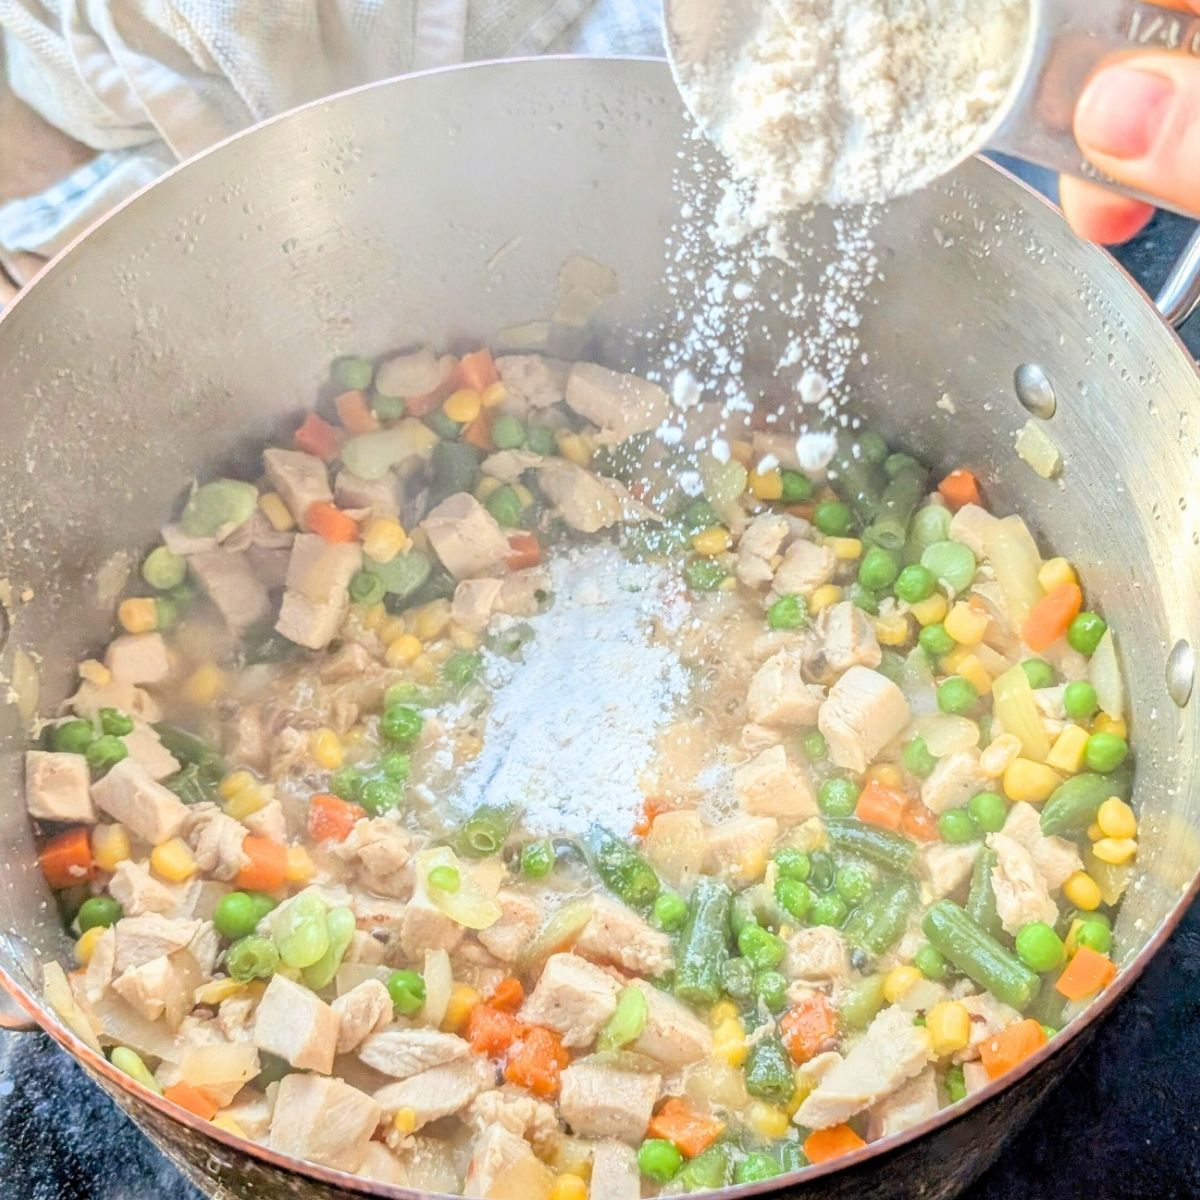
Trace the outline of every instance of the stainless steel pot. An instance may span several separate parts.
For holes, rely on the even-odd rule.
[[[616,366],[653,360],[664,316],[676,308],[664,285],[664,243],[679,207],[671,185],[686,129],[666,67],[654,62],[558,60],[476,67],[382,84],[315,104],[241,136],[178,170],[121,209],[64,255],[0,321],[0,514],[8,622],[5,674],[37,674],[37,710],[48,714],[70,689],[75,662],[106,639],[112,606],[101,601],[115,561],[148,545],[189,478],[235,458],[311,403],[333,355],[413,344],[469,342],[547,314],[561,263],[581,252],[616,268],[621,290],[597,317],[592,347]],[[1088,590],[1117,618],[1138,737],[1143,876],[1126,901],[1116,933],[1122,976],[1082,1020],[1011,1077],[915,1130],[804,1175],[793,1192],[833,1197],[949,1197],[992,1161],[1173,927],[1198,884],[1200,812],[1190,646],[1200,644],[1200,382],[1193,362],[1142,294],[1108,257],[1076,241],[1043,201],[982,162],[970,162],[946,183],[890,209],[876,235],[885,267],[861,330],[870,360],[853,368],[862,410],[886,435],[944,464],[971,464],[998,510],[1021,509],[1048,543],[1080,565]],[[1,714],[4,822],[0,822],[0,982],[19,1008],[75,1056],[191,1178],[212,1196],[409,1195],[251,1147],[159,1101],[79,1044],[40,1003],[35,962],[67,948],[36,862],[21,797],[20,758],[26,723],[13,702]],[[1016,392],[1038,411],[1066,460],[1061,481],[1041,480],[1013,456],[1013,435],[1029,417]],[[782,320],[749,357],[762,370]],[[828,213],[812,226],[818,239],[830,237]],[[786,1186],[777,1181],[741,1188],[747,1194]]]

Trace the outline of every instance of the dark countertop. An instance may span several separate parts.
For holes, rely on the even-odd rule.
[[[1110,1200],[1182,1200],[1200,1195],[1200,1072],[1195,1065],[1200,1053],[1200,908],[1199,904],[1096,1036],[1092,1049],[1067,1073],[1027,1129],[1015,1137],[1003,1159],[966,1195],[965,1200]],[[0,1195],[6,1200],[203,1200],[125,1117],[43,1034],[0,1034]],[[1159,285],[1192,226],[1178,218],[1159,217],[1150,231],[1119,256],[1152,291]],[[1200,318],[1192,321],[1184,337],[1194,354],[1200,353]]]

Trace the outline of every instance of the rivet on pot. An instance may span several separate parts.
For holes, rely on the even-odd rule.
[[[1055,415],[1057,403],[1055,392],[1044,370],[1036,364],[1025,363],[1018,366],[1014,374],[1014,386],[1017,398],[1025,409],[1035,416],[1047,420]]]
[[[1191,697],[1195,681],[1196,663],[1195,651],[1187,640],[1181,639],[1175,645],[1168,656],[1166,664],[1165,679],[1168,694],[1173,703],[1182,708],[1187,705]]]

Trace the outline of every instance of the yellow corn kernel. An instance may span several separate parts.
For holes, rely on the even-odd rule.
[[[367,606],[360,606],[359,613],[359,623],[364,630],[376,632],[387,618],[387,613],[385,605],[381,602]]]
[[[95,951],[96,945],[106,928],[102,926],[94,926],[83,933],[75,943],[74,952],[76,960],[81,967],[87,967]]]
[[[1106,838],[1134,838],[1137,833],[1137,819],[1131,807],[1118,797],[1113,796],[1102,803],[1097,814],[1097,822]]]
[[[398,616],[386,616],[376,629],[377,637],[386,645],[409,630],[404,617]]]
[[[1084,871],[1077,871],[1068,878],[1062,888],[1063,894],[1068,901],[1077,908],[1086,911],[1093,911],[1100,907],[1102,900],[1100,888],[1094,879]]]
[[[775,469],[765,472],[751,471],[748,476],[748,489],[758,500],[771,501],[781,500],[783,493],[783,485],[781,470]]]
[[[746,884],[760,880],[765,874],[769,859],[767,849],[759,847],[743,852],[735,864],[735,875]]]
[[[422,644],[418,638],[410,634],[402,634],[388,644],[385,654],[385,660],[388,666],[395,667],[411,664],[419,657],[422,651]]]
[[[1109,733],[1122,738],[1128,739],[1128,728],[1125,719],[1112,717],[1105,713],[1100,713],[1092,722],[1090,732],[1095,733]]]
[[[119,605],[117,613],[119,623],[126,632],[136,634],[154,631],[158,627],[157,607],[153,598],[140,597],[126,599]]]
[[[441,1025],[442,1030],[446,1032],[457,1032],[464,1026],[471,1011],[480,1001],[480,993],[473,988],[463,983],[456,982],[452,986],[450,995]]]
[[[225,813],[237,820],[242,820],[263,808],[271,800],[272,790],[256,783],[242,789],[224,801],[224,809]]]
[[[1038,582],[1046,593],[1063,584],[1078,582],[1076,573],[1071,565],[1065,558],[1058,557],[1045,561],[1038,573]]]
[[[710,1022],[714,1028],[727,1020],[738,1018],[738,1010],[735,1004],[729,1000],[722,1000],[713,1005],[709,1014]]]
[[[783,1108],[754,1099],[745,1110],[745,1122],[756,1134],[765,1139],[775,1140],[784,1137],[790,1126],[790,1117]]]
[[[591,1143],[579,1139],[564,1137],[559,1139],[550,1147],[546,1161],[557,1173],[573,1175],[585,1181],[589,1180],[592,1174],[591,1151]]]
[[[970,1030],[970,1016],[965,1006],[956,1001],[943,1001],[934,1005],[928,1012],[926,1018],[926,1027],[931,1039],[934,1053],[939,1056],[947,1055],[965,1049],[969,1042]]]
[[[450,623],[450,603],[445,600],[434,600],[411,613],[412,631],[423,642],[428,642],[442,635]]]
[[[518,482],[511,485],[513,491],[521,505],[522,509],[526,509],[532,506],[535,502],[535,497],[529,488],[523,484]]]
[[[905,785],[904,773],[895,763],[876,763],[865,772],[865,782],[874,782],[882,786],[898,790],[903,790]]]
[[[981,696],[989,694],[992,688],[992,678],[978,657],[972,653],[966,653],[957,659],[954,669],[951,673],[957,674],[972,684]],[[969,648],[961,647],[962,651]]]
[[[325,726],[312,732],[309,741],[310,755],[317,766],[325,770],[334,771],[341,767],[344,760],[344,751],[342,742],[337,733]]]
[[[789,1117],[794,1117],[796,1112],[816,1087],[816,1080],[800,1066],[794,1073],[794,1089],[792,1097],[784,1108]]]
[[[586,441],[579,434],[568,432],[558,434],[557,443],[560,455],[576,465],[585,467],[590,464],[591,452]]]
[[[736,1016],[721,1022],[714,1030],[714,1050],[717,1056],[729,1065],[736,1068],[743,1064],[748,1054],[745,1037],[745,1031],[741,1022]]]
[[[589,1192],[588,1186],[578,1175],[570,1173],[558,1174],[551,1186],[549,1193],[549,1200],[588,1200]]]
[[[405,549],[408,543],[407,533],[398,521],[385,517],[375,517],[366,526],[363,537],[363,552],[376,562],[385,563],[392,561]]]
[[[311,858],[305,847],[298,845],[287,847],[285,862],[285,878],[288,882],[301,884],[309,882],[315,874],[315,867]]]
[[[412,1107],[400,1107],[393,1117],[393,1126],[397,1132],[405,1135],[414,1132],[417,1127],[417,1113]]]
[[[212,703],[225,688],[225,675],[216,664],[210,662],[198,666],[184,684],[182,690],[184,698],[193,705],[206,706]]]
[[[1056,740],[1046,759],[1047,765],[1066,774],[1076,774],[1083,765],[1085,752],[1089,735],[1081,726],[1071,724],[1066,726]]]
[[[504,402],[508,397],[508,389],[502,381],[497,381],[484,390],[481,394],[481,403],[484,408],[493,408]]]
[[[249,787],[257,787],[259,782],[253,773],[245,769],[238,769],[228,774],[223,778],[218,786],[218,793],[224,799],[230,799],[243,790]]]
[[[914,986],[924,978],[921,972],[913,966],[904,965],[896,967],[889,971],[883,980],[883,993],[886,1000],[890,1003],[896,1003]]]
[[[911,631],[907,616],[901,613],[889,616],[874,618],[873,623],[877,640],[880,644],[890,646],[902,646],[910,639]]]
[[[815,616],[825,609],[839,602],[842,598],[842,589],[832,583],[816,588],[809,598],[808,606],[810,614]]]
[[[118,865],[131,857],[131,844],[129,835],[125,827],[119,824],[99,824],[93,828],[91,836],[91,845],[93,857],[97,867],[105,872],[113,872]]]
[[[112,678],[111,671],[102,663],[92,658],[81,662],[78,667],[78,673],[81,679],[101,687],[105,686],[111,682]]]
[[[446,399],[443,405],[443,411],[449,419],[462,424],[468,424],[474,421],[479,415],[482,408],[482,397],[479,392],[469,389],[459,389]]]
[[[947,597],[942,592],[936,592],[925,600],[910,605],[910,610],[913,615],[922,626],[926,626],[944,621],[948,613],[949,605]]]
[[[999,778],[1021,754],[1022,746],[1020,740],[1014,735],[1006,733],[998,735],[980,755],[980,768],[983,774],[989,778]]]
[[[479,636],[474,632],[464,627],[452,622],[448,631],[450,640],[455,648],[459,650],[470,651],[476,649],[479,644]]]
[[[505,485],[500,480],[492,476],[485,476],[481,477],[475,489],[475,497],[481,502],[485,502],[494,493]]]
[[[242,993],[247,985],[230,977],[212,980],[196,989],[195,996],[195,1003],[215,1007],[219,1006],[225,1000]]]
[[[730,548],[732,541],[729,531],[721,526],[714,526],[695,535],[692,540],[692,547],[699,554],[706,557],[715,557],[723,553]]]
[[[1094,822],[1087,827],[1086,834],[1090,841],[1095,842],[1100,840],[1105,836],[1103,831],[1098,823]]]
[[[1062,776],[1046,765],[1023,758],[1017,758],[1005,771],[1003,777],[1003,789],[1006,796],[1014,802],[1043,803],[1063,781]]]
[[[171,882],[184,882],[196,873],[197,867],[195,858],[190,847],[180,837],[173,837],[155,847],[150,854],[150,865],[156,874]]]
[[[411,665],[412,674],[418,683],[431,684],[437,680],[439,674],[438,661],[429,654],[423,652]]]
[[[969,646],[977,645],[983,639],[988,623],[987,615],[978,611],[965,602],[958,602],[950,610],[945,618],[945,629],[959,644]]]
[[[281,496],[274,492],[268,492],[259,496],[259,506],[273,528],[278,532],[286,532],[292,529],[295,524],[294,518]]]
[[[863,546],[860,539],[847,537],[826,537],[823,544],[834,554],[837,559],[845,561],[852,561],[860,558],[863,551]]]
[[[1136,855],[1138,847],[1136,840],[1129,838],[1118,838],[1106,837],[1096,841],[1092,847],[1092,852],[1097,859],[1109,865],[1119,866],[1128,862]]]
[[[234,1136],[245,1139],[247,1136],[241,1125],[232,1117],[222,1113],[218,1113],[212,1118],[211,1123],[216,1127]]]

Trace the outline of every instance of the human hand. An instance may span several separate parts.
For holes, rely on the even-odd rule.
[[[1113,179],[1186,210],[1200,211],[1200,61],[1191,56],[1163,51],[1125,55],[1099,70],[1086,86],[1075,111],[1075,136],[1090,162]],[[1084,238],[1106,244],[1124,242],[1141,230],[1154,214],[1153,206],[1112,194],[1096,184],[1065,176],[1060,180],[1060,203],[1070,224]],[[1200,0],[1155,0],[1159,5],[1200,13]]]

